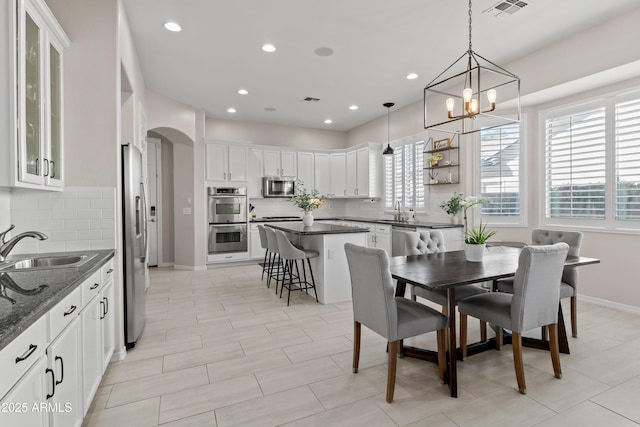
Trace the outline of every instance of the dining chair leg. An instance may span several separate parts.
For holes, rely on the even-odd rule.
[[[393,400],[395,384],[398,346],[399,341],[389,342],[388,363],[388,377],[386,397],[386,401],[390,404]]]
[[[549,341],[552,363],[554,371],[555,377],[559,379],[562,378],[562,373],[561,369],[559,352],[558,335],[558,327],[557,323],[555,324],[548,325],[549,335]]]
[[[353,373],[357,373],[359,364],[360,347],[361,337],[361,325],[358,321],[354,321],[354,338],[353,361]]]
[[[571,320],[572,336],[576,339],[578,335],[577,322],[577,297],[573,295],[570,299],[571,313]]]
[[[542,326],[541,331],[541,339],[545,341],[548,341],[549,337],[548,328],[547,326]]]
[[[443,384],[445,383],[446,361],[446,352],[445,348],[446,344],[446,336],[445,329],[437,330],[437,342],[438,364],[439,378],[441,383]]]
[[[526,394],[526,389],[524,369],[523,361],[522,356],[522,338],[521,334],[512,331],[512,346],[514,363],[517,381],[519,390],[521,394]]]
[[[487,341],[487,325],[486,321],[484,321],[480,320],[480,333],[481,341],[483,342]]]
[[[503,329],[500,327],[496,327],[496,349],[500,351],[503,344]]]
[[[460,346],[462,354],[462,360],[466,359],[467,353],[467,327],[468,317],[466,314],[460,313],[460,336],[459,338],[460,342]]]

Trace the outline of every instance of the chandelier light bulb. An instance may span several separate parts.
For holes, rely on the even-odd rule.
[[[471,100],[472,96],[473,93],[471,88],[467,88],[463,90],[463,98],[465,103],[467,103]]]
[[[487,91],[487,97],[490,104],[495,104],[497,96],[496,90],[495,89],[491,89]]]
[[[475,99],[471,99],[470,108],[470,112],[474,114],[477,113],[478,113],[478,100],[474,98]]]
[[[449,113],[453,113],[454,108],[455,104],[455,100],[452,98],[448,98],[446,101],[446,106],[447,110]]]

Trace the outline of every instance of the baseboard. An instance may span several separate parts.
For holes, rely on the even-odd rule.
[[[110,363],[123,361],[126,357],[126,348],[122,348],[122,349],[113,352],[112,357],[111,355]]]
[[[615,309],[636,314],[640,314],[640,307],[619,303],[607,300],[589,296],[578,294],[578,300],[582,300],[593,304]]]
[[[174,267],[174,263],[172,262],[169,262],[165,263],[159,263],[158,266],[159,268],[163,268]]]
[[[173,265],[173,268],[177,270],[184,270],[199,271],[203,271],[207,269],[206,265],[204,266],[189,266],[177,265]]]

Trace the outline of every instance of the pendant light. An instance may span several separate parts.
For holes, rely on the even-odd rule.
[[[424,88],[424,128],[451,133],[466,134],[478,131],[483,128],[496,127],[520,121],[520,80],[517,76],[474,52],[472,46],[472,0],[468,1],[468,26],[469,38],[468,50]],[[490,126],[485,123],[474,126],[473,120],[479,117],[491,117]],[[498,98],[502,101],[511,101],[500,109],[497,103]]]
[[[387,102],[382,105],[387,108],[387,146],[383,151],[382,155],[391,155],[395,154],[393,149],[390,145],[390,108],[394,106],[395,104],[391,102]]]

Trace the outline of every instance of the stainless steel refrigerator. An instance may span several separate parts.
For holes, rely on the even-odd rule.
[[[122,252],[124,272],[124,313],[125,343],[127,348],[132,348],[142,332],[145,322],[145,291],[147,276],[147,231],[146,204],[141,150],[134,146],[130,144],[122,146],[122,189],[123,201],[122,205],[123,225],[123,248]]]

